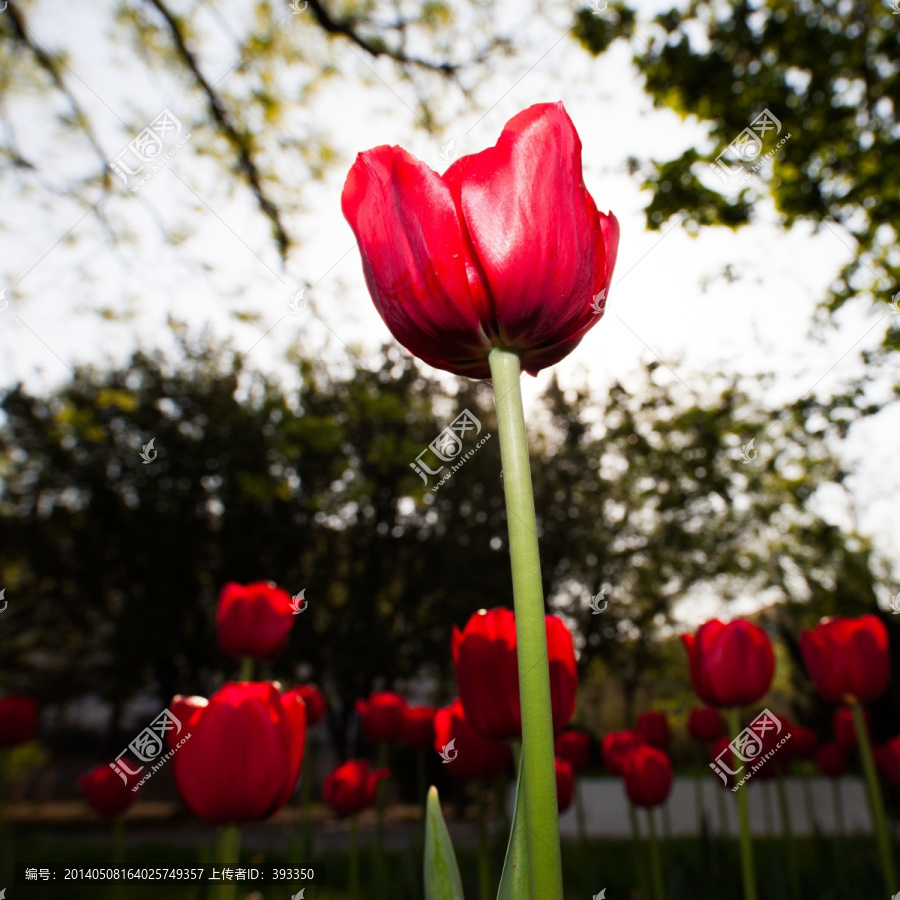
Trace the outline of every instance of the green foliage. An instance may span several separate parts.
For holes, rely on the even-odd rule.
[[[424,878],[425,900],[464,900],[463,889],[455,854],[443,816],[437,790],[432,786],[428,792],[426,807],[426,826],[424,868]]]
[[[886,304],[900,287],[897,224],[900,220],[900,161],[897,101],[900,96],[900,31],[888,5],[881,0],[862,0],[852,3],[765,0],[761,3],[730,0],[723,4],[692,0],[655,17],[650,42],[632,36],[635,60],[654,103],[709,124],[712,145],[704,151],[693,147],[673,160],[649,162],[644,184],[653,192],[647,211],[649,228],[657,228],[675,216],[687,226],[721,225],[734,228],[752,220],[755,203],[770,196],[786,228],[799,221],[843,225],[856,240],[858,254],[840,273],[825,304],[832,312],[860,292]],[[779,119],[790,138],[745,189],[727,195],[707,166],[766,107]],[[630,31],[583,10],[577,14],[576,37],[593,53],[603,52],[615,37],[631,37]],[[900,329],[892,322],[885,331],[885,345],[900,347]]]

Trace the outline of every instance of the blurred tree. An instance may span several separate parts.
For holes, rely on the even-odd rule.
[[[295,396],[242,366],[236,353],[182,338],[184,358],[176,367],[158,355],[137,354],[121,371],[78,371],[72,381],[44,399],[14,387],[0,402],[6,422],[0,438],[0,574],[9,599],[0,654],[2,682],[56,702],[95,691],[119,706],[143,688],[165,699],[176,693],[207,693],[236,668],[217,651],[213,624],[216,597],[224,582],[272,579],[294,593],[305,588],[309,607],[296,621],[288,651],[260,674],[291,679],[310,674],[324,683],[333,701],[331,726],[345,750],[354,700],[379,685],[391,686],[425,674],[443,685],[452,679],[449,632],[481,607],[511,604],[502,485],[490,390],[483,383],[465,382],[453,398],[395,346],[386,350],[379,371],[350,366],[339,376],[320,363],[296,357],[301,382]],[[823,488],[841,484],[845,474],[828,448],[868,408],[860,393],[824,403],[809,399],[773,414],[724,376],[693,397],[651,365],[630,389],[618,383],[598,402],[585,391],[564,392],[553,381],[532,426],[536,496],[547,597],[577,628],[583,670],[597,660],[622,683],[626,704],[661,671],[661,644],[679,622],[679,602],[688,598],[750,596],[798,604],[796,615],[808,622],[834,609],[849,614],[875,607],[872,550],[862,537],[827,524],[811,510]],[[437,469],[429,446],[465,409],[479,421],[480,433],[463,435],[463,467],[442,485],[434,475],[426,485],[410,465],[418,458]],[[595,617],[588,601],[606,585],[608,609]]]
[[[632,42],[635,64],[645,80],[645,89],[656,105],[710,124],[709,148],[691,147],[672,160],[630,161],[632,172],[641,171],[651,198],[646,210],[649,228],[658,229],[673,218],[695,233],[701,226],[724,225],[735,229],[751,221],[758,202],[771,197],[784,228],[806,220],[818,227],[840,226],[854,243],[854,255],[834,283],[824,305],[832,312],[859,294],[878,304],[891,304],[893,294],[900,298],[900,254],[897,249],[900,212],[900,133],[896,114],[900,92],[900,31],[890,5],[882,0],[808,2],[804,0],[728,0],[724,3],[690,0],[655,16],[649,34],[636,37],[636,13],[622,3],[611,4],[603,15],[585,7],[577,13],[576,36],[591,53],[600,54],[618,37]],[[749,168],[735,165],[734,151],[724,157],[739,174],[730,177],[714,160],[767,108],[779,120],[780,130],[766,128],[760,144],[743,143],[747,167],[765,160],[754,177],[745,174]],[[887,318],[884,342],[886,348],[900,349],[900,320]]]
[[[192,137],[188,152],[215,162],[215,176],[247,189],[268,226],[283,261],[296,241],[290,217],[304,201],[301,186],[319,177],[335,156],[325,125],[310,114],[309,102],[326,81],[340,76],[340,50],[347,50],[371,70],[375,60],[389,59],[415,99],[401,101],[423,129],[436,131],[441,113],[435,98],[440,84],[453,83],[464,97],[471,89],[462,76],[475,74],[493,52],[507,47],[507,41],[489,31],[490,9],[478,0],[464,6],[433,0],[428,3],[276,0],[209,5],[165,0],[126,0],[93,4],[81,29],[69,29],[48,42],[40,9],[22,0],[9,0],[0,19],[0,162],[0,176],[11,191],[27,196],[35,210],[41,202],[57,217],[61,196],[76,198],[84,211],[97,216],[111,242],[135,238],[134,223],[120,203],[140,196],[122,188],[114,168],[118,153],[149,127],[161,110],[170,107]],[[171,241],[183,242],[190,226],[172,226],[155,217]],[[85,43],[85,31],[91,44],[90,70],[72,61]],[[162,158],[152,135],[145,154],[153,165]],[[29,127],[39,109],[46,114],[42,134]],[[135,86],[123,97],[120,89],[123,77]],[[114,118],[122,128],[110,139],[109,126]],[[133,158],[123,163],[126,171],[136,164]]]

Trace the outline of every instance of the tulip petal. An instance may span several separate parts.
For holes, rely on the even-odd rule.
[[[450,190],[440,175],[399,147],[382,146],[359,154],[346,180],[342,196],[342,209],[358,240],[367,284],[377,310],[394,337],[414,354],[431,364],[465,376],[488,378],[487,356],[492,343],[485,329],[492,319],[480,272],[469,251]]]
[[[528,349],[535,355],[526,366],[529,372],[550,364],[553,354],[540,358],[538,351],[568,341],[567,353],[598,319],[591,307],[595,294],[610,283],[618,239],[618,224],[613,216],[601,216],[582,181],[581,142],[561,103],[533,105],[508,122],[495,147],[456,161],[443,176],[453,192],[493,300],[501,346]]]

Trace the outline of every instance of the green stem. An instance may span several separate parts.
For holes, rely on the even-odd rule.
[[[422,827],[421,832],[423,840],[425,831],[426,819],[427,783],[427,778],[425,748],[419,747],[416,752],[417,754],[417,784],[418,804],[422,814]]]
[[[349,870],[349,878],[350,900],[358,900],[359,896],[359,859],[358,836],[358,829],[357,816],[353,815],[350,820],[350,847]]]
[[[303,866],[309,866],[312,862],[313,839],[312,824],[310,815],[312,775],[310,761],[307,754],[304,759],[301,778],[301,799],[303,823]]]
[[[627,802],[632,835],[632,840],[631,844],[632,852],[632,859],[635,879],[634,888],[638,889],[639,896],[644,894],[644,867],[642,864],[639,852],[640,836],[639,826],[636,809],[629,799]]]
[[[376,884],[380,895],[384,892],[385,884],[384,829],[385,808],[386,798],[386,787],[385,780],[381,779],[378,783],[376,790],[376,838],[374,850],[375,874]],[[378,754],[378,768],[384,768],[389,766],[389,744],[383,740],[379,743]]]
[[[844,853],[844,845],[845,825],[842,794],[841,793],[841,780],[832,778],[832,788],[835,816],[834,854],[840,892],[839,896],[848,896],[847,883],[847,871]]]
[[[585,816],[581,787],[581,779],[576,776],[574,787],[575,808],[577,824],[579,844],[579,851],[581,859],[581,867],[586,877],[589,869],[589,857],[587,843]]]
[[[244,682],[252,681],[254,673],[254,661],[252,657],[244,657],[241,661],[238,679],[239,681]]]
[[[785,840],[785,852],[787,856],[788,868],[792,894],[795,900],[800,900],[801,896],[799,879],[796,861],[796,855],[787,797],[783,776],[776,774],[776,785]]]
[[[748,805],[746,795],[747,783],[738,788],[737,793],[740,827],[740,847],[744,900],[757,900],[756,881],[749,821]],[[735,737],[739,735],[741,731],[739,709],[729,709],[727,713],[730,733]]]
[[[726,788],[720,788],[717,782],[715,788],[716,792],[720,826],[722,838],[727,841],[730,833],[728,814],[728,810],[726,804]]]
[[[220,869],[237,867],[239,861],[240,841],[241,834],[238,825],[222,826],[219,830],[219,836],[217,852],[217,861]],[[217,900],[234,900],[236,888],[235,881],[224,881],[218,886],[217,895]]]
[[[123,868],[125,860],[124,847],[124,816],[120,814],[113,817],[112,821],[113,839],[113,868]],[[113,885],[113,897],[117,900],[122,897],[124,885],[115,881]]]
[[[663,834],[666,841],[671,841],[672,837],[672,833],[671,820],[669,810],[669,805],[668,800],[661,806],[661,813],[663,825]]]
[[[648,808],[647,813],[649,828],[649,841],[651,868],[651,874],[653,886],[654,900],[664,900],[664,894],[657,836],[655,823],[652,809]]]
[[[876,832],[879,853],[885,884],[890,894],[898,890],[897,878],[892,854],[891,845],[879,783],[869,738],[861,706],[856,702],[852,702],[850,706],[853,716],[859,746],[860,756],[868,790],[871,812]]]
[[[695,795],[695,803],[698,814],[698,832],[702,835],[706,829],[706,819],[703,792],[703,779],[699,776],[694,779]]]
[[[492,891],[491,886],[490,855],[487,830],[486,809],[486,799],[487,789],[484,783],[479,782],[477,789],[478,793],[477,805],[478,815],[478,863],[480,900],[491,900]]]
[[[771,797],[768,784],[764,783],[760,787],[760,794],[762,802],[765,833],[767,839],[775,835],[772,812]]]
[[[532,895],[537,900],[562,900],[563,888],[555,777],[553,732],[547,638],[533,493],[520,385],[521,367],[519,354],[513,350],[494,348],[488,355],[495,394],[507,515],[515,613],[522,727],[523,773]]]

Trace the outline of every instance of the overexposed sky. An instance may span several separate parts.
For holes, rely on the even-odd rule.
[[[103,214],[135,235],[135,242],[112,249],[96,216],[63,195],[41,209],[36,195],[13,190],[20,175],[7,169],[0,178],[0,284],[10,305],[0,313],[0,385],[23,380],[36,390],[63,381],[75,363],[123,361],[137,346],[173,345],[165,322],[171,316],[230,339],[248,354],[248,365],[289,374],[281,355],[295,339],[311,352],[339,358],[345,344],[371,356],[389,335],[368,298],[352,233],[339,211],[342,181],[357,152],[382,143],[401,144],[440,171],[447,167],[440,150],[451,140],[460,155],[494,144],[505,121],[532,103],[562,99],[582,138],[585,181],[601,210],[613,209],[622,227],[619,258],[605,316],[576,351],[555,368],[563,381],[587,380],[599,393],[614,378],[626,378],[642,362],[658,357],[690,388],[703,372],[721,368],[749,376],[766,371],[779,374],[772,403],[831,388],[860,371],[859,351],[878,342],[887,312],[868,311],[864,301],[850,305],[833,329],[812,335],[813,312],[837,272],[852,256],[852,241],[835,226],[815,232],[804,224],[782,234],[771,208],[758,209],[758,223],[737,232],[707,229],[694,239],[672,221],[659,232],[646,231],[643,207],[648,199],[624,167],[627,157],[669,159],[691,145],[711,150],[703,125],[654,108],[643,92],[627,46],[619,41],[599,60],[588,55],[569,34],[576,5],[503,3],[497,8],[497,29],[517,40],[518,54],[494,60],[494,73],[475,90],[476,109],[468,107],[454,87],[441,87],[436,108],[450,120],[439,138],[415,127],[415,93],[386,60],[374,61],[341,41],[324,46],[318,29],[286,11],[276,28],[308,29],[310,67],[330,58],[339,72],[289,115],[285,130],[324,133],[339,159],[322,181],[308,182],[287,151],[278,168],[301,208],[287,220],[299,242],[283,270],[267,226],[248,190],[197,151],[196,134],[135,197],[116,196],[101,200]],[[198,94],[187,95],[171,71],[146,69],[126,43],[110,43],[111,0],[88,5],[42,0],[29,13],[36,37],[50,48],[67,48],[67,84],[90,115],[109,159],[133,138],[127,123],[151,121],[164,107],[173,110],[188,130],[206,114]],[[893,410],[853,434],[845,451],[858,465],[855,493],[861,525],[893,559],[900,559],[900,537],[890,521],[900,493],[896,462],[898,414]],[[83,140],[63,141],[48,120],[49,107],[32,99],[17,109],[17,141],[25,156],[43,164],[41,182],[52,187],[86,170],[93,163]],[[202,7],[194,27],[206,37],[201,63],[210,80],[227,87],[247,4],[220,0]],[[160,223],[186,229],[180,246],[164,242]],[[303,286],[310,307],[292,314],[288,301]],[[670,5],[644,0],[637,4],[641,20]],[[551,374],[527,380],[526,398],[534,398]],[[727,265],[739,278],[730,281],[721,275]],[[237,319],[245,313],[259,314],[255,323]],[[283,93],[296,90],[287,72]]]

